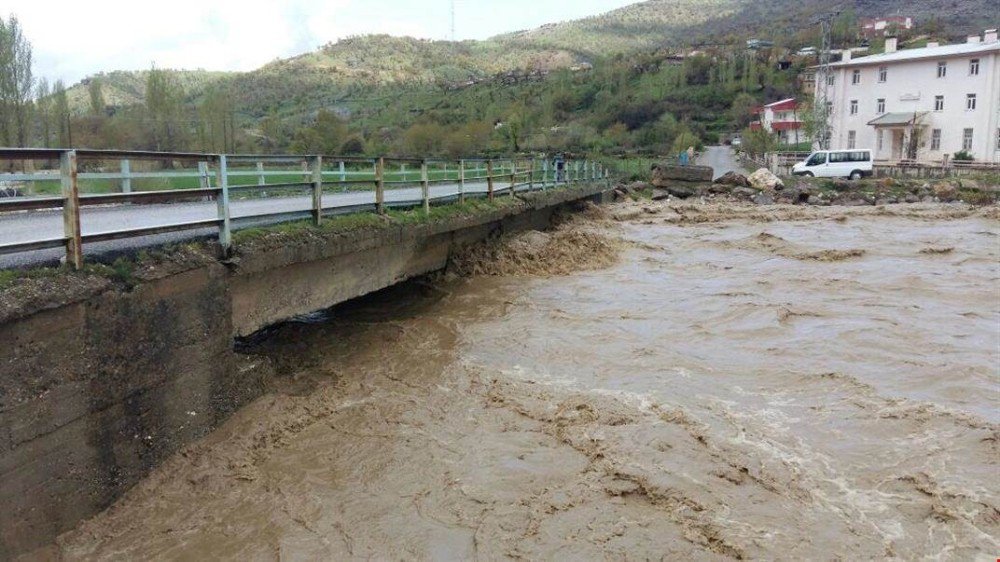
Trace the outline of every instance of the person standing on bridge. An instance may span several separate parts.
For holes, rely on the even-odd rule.
[[[561,153],[556,155],[553,163],[556,174],[556,182],[565,181],[565,161],[564,157]]]
[[[678,155],[678,161],[681,166],[687,166],[689,163],[689,157],[687,151],[681,151]]]

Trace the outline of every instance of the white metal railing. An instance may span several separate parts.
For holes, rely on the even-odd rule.
[[[0,242],[0,255],[65,247],[67,263],[78,269],[83,265],[83,244],[197,229],[216,228],[223,253],[229,253],[234,222],[278,222],[311,218],[318,226],[326,215],[370,211],[385,214],[388,207],[421,207],[428,213],[432,202],[462,201],[471,196],[493,199],[496,194],[529,191],[582,182],[603,181],[611,176],[607,168],[595,161],[524,158],[442,160],[402,158],[362,158],[315,155],[238,155],[120,151],[40,149],[0,149],[0,162],[36,161],[59,161],[59,172],[34,172],[0,173],[0,186],[20,182],[49,185],[50,195],[0,198],[0,213],[17,211],[62,210],[63,232],[38,232],[40,238],[18,242]],[[203,220],[181,220],[136,228],[81,233],[81,206],[153,202],[158,203],[195,200],[216,202],[216,217]],[[232,197],[268,190],[299,191],[312,195],[309,210],[277,210],[232,218]],[[366,191],[374,195],[372,203],[324,205],[323,195],[336,191]],[[190,168],[177,170],[132,171],[137,162],[181,164]],[[113,182],[114,189],[104,193],[81,193],[81,182]],[[389,202],[385,192],[406,186],[420,188],[418,197],[399,196]],[[81,163],[116,162],[117,171],[81,169]],[[171,186],[166,189],[138,190],[136,183],[155,180]],[[451,185],[454,189],[434,195],[431,185]]]

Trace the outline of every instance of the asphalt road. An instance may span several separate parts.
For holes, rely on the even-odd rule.
[[[81,232],[86,234],[217,219],[217,207],[214,201],[148,205],[114,205],[94,207],[84,207],[81,211]],[[62,232],[62,215],[60,210],[0,214],[0,240],[4,243],[30,242],[59,236]],[[311,195],[288,197],[273,197],[237,200],[232,200],[230,212],[234,230],[280,222],[281,217],[251,219],[254,215],[311,211]],[[216,236],[218,230],[209,228],[89,244],[85,245],[84,252],[89,256],[110,255],[171,242]],[[0,255],[0,268],[17,267],[55,262],[65,255],[61,248],[6,255]],[[346,211],[353,206],[375,205],[375,191],[327,193],[323,198],[324,208],[342,208]],[[385,198],[387,205],[417,202],[421,201],[421,191],[418,186],[386,190]],[[458,196],[459,184],[440,184],[430,186],[431,199]],[[480,194],[488,192],[487,183],[466,183],[465,193]],[[509,191],[509,183],[495,182],[496,194],[501,195]]]
[[[748,171],[742,167],[736,158],[735,154],[731,148],[727,146],[708,146],[698,158],[696,164],[704,166],[711,166],[714,170],[713,179],[720,177],[727,172],[732,171],[744,175],[749,175]]]

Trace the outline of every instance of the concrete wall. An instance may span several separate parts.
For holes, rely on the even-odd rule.
[[[450,254],[462,245],[484,239],[497,230],[514,231],[547,226],[554,211],[568,202],[602,197],[602,187],[583,188],[525,195],[530,206],[425,225],[359,232],[241,256],[237,264],[211,263],[140,284],[128,292],[113,288],[58,307],[22,315],[0,325],[0,481],[0,561],[51,542],[60,533],[105,508],[173,452],[210,431],[234,411],[262,393],[267,372],[241,367],[242,357],[232,351],[233,336],[246,335],[275,322],[332,305],[444,267]]]

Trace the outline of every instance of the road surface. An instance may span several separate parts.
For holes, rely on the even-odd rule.
[[[217,219],[217,207],[214,201],[145,205],[113,205],[81,208],[81,230],[84,235],[96,233]],[[17,243],[41,240],[60,236],[63,230],[61,209],[0,214],[0,243]],[[272,217],[250,218],[256,215],[280,213],[306,212],[311,210],[311,194],[302,196],[257,198],[231,201],[231,212],[234,230],[280,222],[288,217]],[[216,228],[202,229],[139,237],[115,241],[85,244],[84,251],[88,255],[109,254],[167,243],[216,235]],[[54,262],[64,256],[64,250],[58,248],[0,256],[0,269]],[[376,204],[374,191],[327,193],[323,198],[324,208],[349,210],[353,207]],[[385,190],[386,205],[415,204],[422,200],[419,186]],[[432,199],[453,197],[459,195],[458,183],[433,185],[429,189]],[[465,190],[470,195],[487,193],[488,185],[483,183],[466,183]],[[499,197],[509,192],[509,183],[495,182],[495,191]]]
[[[713,179],[717,179],[727,172],[732,171],[744,175],[749,175],[748,171],[740,165],[732,149],[727,146],[707,146],[702,154],[697,159],[696,165],[709,166],[714,168]]]

